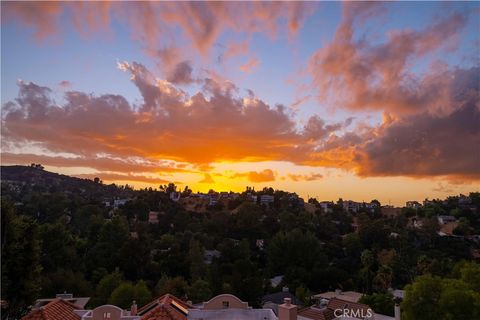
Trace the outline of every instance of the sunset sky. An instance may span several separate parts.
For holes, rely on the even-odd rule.
[[[40,163],[48,170],[86,178],[100,177],[104,182],[126,183],[139,187],[154,187],[171,182],[200,191],[243,191],[247,185],[259,189],[268,186],[323,200],[347,199],[369,201],[375,198],[386,204],[403,205],[406,200],[420,200],[480,190],[480,2],[307,2],[98,2],[2,2],[1,53],[2,165]]]

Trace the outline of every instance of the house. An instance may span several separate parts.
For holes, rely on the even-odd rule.
[[[468,205],[472,204],[472,201],[471,197],[467,196],[461,195],[458,200],[458,204],[461,205]]]
[[[140,320],[140,316],[136,316],[137,307],[134,301],[132,305],[131,311],[127,311],[112,305],[106,305],[100,306],[92,310],[85,310],[84,308],[89,299],[90,298],[75,298],[70,294],[62,294],[53,299],[38,299],[33,306],[32,311],[20,319],[23,320],[102,320],[106,319],[111,320]],[[79,304],[75,304],[70,301],[76,301]]]
[[[447,222],[440,225],[439,235],[444,236],[452,236],[453,234],[453,230],[457,228],[459,224],[457,221],[449,221],[451,222]]]
[[[345,200],[347,201],[343,201],[343,207],[345,211],[348,211],[356,213],[357,212],[361,209],[362,205],[362,203],[357,202],[349,200]]]
[[[343,300],[335,297],[327,301],[324,301],[325,305],[317,305],[298,311],[298,320],[322,320],[345,319],[378,319],[371,308],[367,305],[359,303]],[[389,317],[387,318],[394,319]]]
[[[292,207],[303,207],[305,206],[305,202],[303,198],[299,197],[296,193],[292,193],[294,194],[290,194],[288,199],[289,201],[289,205]]]
[[[334,203],[330,201],[323,201],[319,202],[319,204],[320,207],[324,213],[332,213],[333,211],[333,207]]]
[[[169,195],[170,200],[175,201],[173,202],[178,202],[180,200],[181,194],[180,192],[171,192]]]
[[[412,217],[409,221],[409,226],[413,226],[413,227],[418,229],[419,228],[423,227],[423,223],[424,224],[422,219],[417,217]]]
[[[426,199],[423,201],[423,205],[424,207],[427,206],[434,205],[435,203],[435,201],[433,200]]]
[[[92,310],[75,310],[75,313],[80,316],[80,320],[140,320],[140,316],[136,315],[136,306],[135,301],[132,306],[131,311],[124,310],[116,306],[112,305],[103,305],[96,308]]]
[[[375,201],[373,201],[369,203],[363,203],[366,209],[368,209],[371,213],[375,212],[375,209],[379,208],[379,203]]]
[[[248,303],[241,300],[236,296],[229,294],[222,294],[212,298],[208,301],[201,304],[190,310],[189,310],[187,318],[189,320],[222,320],[226,319],[245,320],[249,319],[268,320],[278,320],[277,318],[271,309],[255,309],[249,306]],[[291,320],[296,320],[296,318],[292,318]],[[290,320],[289,318],[284,320]]]
[[[56,294],[56,298],[44,299],[37,299],[33,305],[33,309],[39,309],[44,306],[56,299],[61,299],[75,305],[76,306],[83,309],[90,299],[90,297],[75,297],[71,294],[64,293],[62,294]]]
[[[278,316],[270,309],[257,309],[253,308],[235,296],[230,294],[221,294],[207,301],[195,306],[176,297],[170,294],[166,294],[138,309],[134,300],[130,310],[125,310],[113,305],[106,305],[100,306],[92,310],[86,310],[61,298],[55,298],[39,308],[33,310],[20,320],[223,320],[227,319],[244,320],[296,320],[301,318],[297,316],[297,306],[291,302],[291,298],[284,298],[284,303],[278,306]]]
[[[148,223],[151,224],[158,224],[159,222],[158,218],[159,212],[157,211],[150,211],[148,217]]]
[[[406,203],[406,207],[409,208],[417,210],[417,209],[421,208],[421,204],[419,202],[415,201],[407,201]]]
[[[285,302],[285,298],[291,299],[290,300],[290,302],[297,305],[299,304],[299,300],[291,293],[290,293],[288,287],[283,287],[282,291],[270,294],[268,294],[262,297],[262,301],[261,304],[264,309],[271,309],[275,312],[274,313],[278,315],[278,306]]]
[[[274,202],[274,197],[273,195],[269,195],[265,194],[260,196],[260,204],[265,205],[269,205]]]
[[[211,206],[215,206],[218,202],[220,197],[219,194],[215,193],[209,193],[208,196],[209,204],[207,205]]]
[[[446,224],[450,222],[456,222],[456,218],[454,216],[444,215],[441,215],[437,216],[437,219],[440,224]]]
[[[249,191],[246,195],[246,197],[247,201],[255,203],[257,202],[257,195],[255,195],[250,192]]]
[[[359,300],[363,295],[364,294],[353,291],[343,291],[338,289],[336,290],[317,294],[312,296],[312,299],[318,302],[319,302],[323,299],[330,300],[334,298],[336,298],[347,301],[352,302],[358,302]]]
[[[401,208],[394,207],[388,206],[382,206],[381,208],[381,212],[383,216],[390,218],[394,218],[400,215],[401,213]]]
[[[274,288],[279,286],[282,282],[284,278],[284,275],[278,275],[280,276],[276,276],[270,279],[270,285]]]
[[[114,209],[118,209],[119,207],[124,205],[129,201],[131,200],[129,199],[115,199],[113,205]]]
[[[249,306],[247,302],[244,302],[235,296],[230,294],[222,294],[212,298],[208,301],[195,306],[169,294],[167,294],[156,299],[150,303],[139,309],[136,315],[139,316],[139,320],[223,320],[228,319],[245,320],[250,319],[257,320],[278,320],[272,310],[268,309],[255,309]],[[283,320],[297,320],[295,318]]]
[[[82,308],[60,298],[56,298],[43,305],[37,308],[34,307],[31,312],[21,318],[21,320],[79,320],[82,318],[74,311]]]
[[[264,239],[256,239],[256,247],[261,250],[265,249],[264,248],[265,243]]]
[[[221,252],[217,250],[205,250],[203,256],[205,264],[210,264],[212,263],[214,258],[218,258],[221,256]]]

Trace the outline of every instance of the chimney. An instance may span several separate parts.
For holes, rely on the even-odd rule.
[[[401,319],[400,304],[398,303],[396,303],[394,309],[394,316],[395,320],[399,320]]]
[[[342,290],[340,289],[336,289],[335,292],[335,296],[338,296],[342,294]]]
[[[135,300],[134,299],[131,306],[130,315],[132,316],[136,316],[137,314],[137,305]]]
[[[297,320],[297,306],[291,303],[291,298],[284,298],[284,304],[279,305],[278,310],[278,320]]]

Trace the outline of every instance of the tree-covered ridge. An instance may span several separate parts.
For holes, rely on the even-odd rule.
[[[379,205],[372,209],[363,206],[357,213],[345,210],[341,200],[331,205],[331,210],[323,210],[316,200],[311,199],[306,207],[293,194],[269,188],[259,191],[249,189],[225,202],[218,202],[199,211],[191,210],[183,201],[171,201],[171,194],[177,190],[173,184],[156,189],[133,190],[127,186],[105,185],[101,182],[67,177],[48,172],[39,167],[2,167],[2,298],[8,302],[7,314],[21,315],[36,298],[53,296],[66,291],[79,296],[91,296],[90,307],[106,303],[127,307],[134,299],[140,305],[161,294],[168,293],[196,302],[204,301],[217,294],[232,293],[258,307],[264,294],[277,291],[285,285],[306,304],[311,303],[310,294],[339,288],[365,293],[365,302],[384,313],[393,312],[389,288],[408,288],[404,309],[418,319],[415,307],[409,301],[418,300],[416,288],[427,280],[442,287],[442,295],[432,300],[437,304],[461,289],[462,284],[458,282],[468,278],[468,287],[477,280],[472,276],[463,276],[464,269],[478,270],[478,265],[469,263],[480,246],[473,234],[480,234],[480,193],[471,193],[469,207],[461,206],[459,196],[434,201],[419,209],[404,209],[393,217],[384,216]],[[467,226],[454,236],[443,237],[438,234],[439,227],[436,215],[453,214]],[[266,195],[273,195],[273,202],[267,205],[252,200],[252,195]],[[279,287],[273,289],[269,279],[280,275],[284,276]],[[122,198],[130,200],[116,208],[112,206],[113,200]],[[413,227],[411,223],[413,217],[423,220],[422,227]],[[468,294],[473,306],[478,302],[478,294]],[[192,193],[186,187],[180,194],[184,199]],[[152,212],[156,213],[157,223],[148,223]],[[436,284],[448,278],[455,279],[446,284]],[[479,288],[474,286],[467,290],[478,292]],[[455,290],[448,289],[451,283]]]

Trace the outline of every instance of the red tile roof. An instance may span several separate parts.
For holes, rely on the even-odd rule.
[[[310,307],[299,311],[298,315],[309,319],[316,320],[332,320],[337,318],[335,315],[335,310],[339,309],[342,310],[346,309],[355,311],[360,310],[360,315],[367,315],[368,313],[369,306],[364,304],[352,302],[336,298],[331,298],[328,303],[327,307],[322,309],[315,307]]]
[[[141,316],[141,320],[187,320],[188,310],[194,307],[193,306],[179,299],[174,296],[169,294],[165,294],[157,299],[139,309],[137,314]]]
[[[362,310],[365,315],[370,308],[369,306],[364,304],[347,301],[336,298],[331,298],[327,306],[327,308],[334,310],[337,309],[343,309],[358,310]]]
[[[79,320],[81,317],[74,313],[74,310],[82,309],[77,306],[69,302],[59,298],[57,298],[50,302],[44,306],[40,307],[39,309],[33,310],[28,314],[21,318],[21,320]]]
[[[330,320],[335,318],[335,317],[332,310],[324,308],[325,309],[321,309],[314,307],[311,307],[298,311],[298,316],[301,316],[309,319],[318,320]]]

